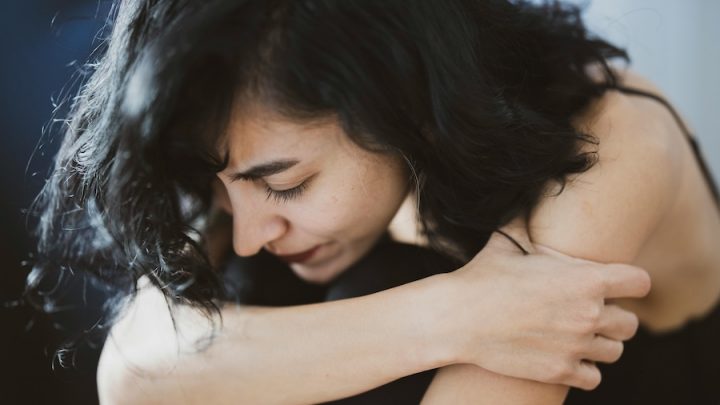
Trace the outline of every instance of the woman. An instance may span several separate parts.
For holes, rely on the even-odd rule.
[[[38,274],[57,264],[87,269],[132,293],[137,279],[160,288],[142,288],[105,347],[98,377],[102,400],[134,403],[196,401],[312,403],[346,397],[420,371],[441,367],[425,397],[428,402],[561,402],[569,385],[592,389],[600,380],[592,361],[614,362],[634,330],[633,317],[616,305],[599,305],[603,298],[626,298],[617,304],[635,312],[644,324],[657,330],[681,327],[689,318],[710,312],[718,294],[718,256],[705,242],[720,233],[716,209],[671,117],[655,104],[607,90],[618,84],[605,59],[625,54],[603,41],[587,38],[575,12],[558,6],[535,6],[495,1],[400,2],[164,1],[130,1],[122,6],[105,56],[81,94],[55,170],[43,194]],[[213,177],[219,178],[228,197],[224,206],[232,215],[233,247],[238,256],[252,256],[262,250],[287,257],[296,276],[314,283],[330,283],[374,248],[409,191],[416,195],[423,233],[430,247],[463,268],[365,297],[288,308],[222,307],[223,327],[201,354],[192,352],[192,343],[208,334],[203,318],[182,303],[213,311],[224,291],[205,256],[218,246],[207,223]],[[531,249],[530,240],[585,259],[646,264],[661,287],[640,302],[646,284],[627,267],[604,268],[559,257],[520,254],[516,247]],[[667,249],[667,239],[682,231],[689,249],[680,253]],[[176,303],[174,320],[162,311],[165,296]],[[692,282],[677,275],[684,266],[693,269]],[[690,300],[680,292],[695,288],[700,292]],[[626,150],[643,150],[643,158],[626,154]],[[192,229],[206,230],[207,242]]]

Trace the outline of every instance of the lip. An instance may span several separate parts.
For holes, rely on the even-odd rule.
[[[290,255],[277,255],[277,257],[283,261],[290,263],[301,263],[306,261],[310,259],[320,247],[322,245],[316,245],[316,246],[306,251]]]

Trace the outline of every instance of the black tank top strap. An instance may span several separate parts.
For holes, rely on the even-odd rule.
[[[618,90],[623,93],[642,96],[650,98],[664,105],[669,110],[688,140],[692,148],[694,154],[699,164],[708,186],[714,197],[719,209],[720,209],[720,194],[717,185],[701,152],[699,144],[696,138],[692,135],[679,115],[669,102],[656,94],[639,89],[618,84],[609,84],[604,88]]]

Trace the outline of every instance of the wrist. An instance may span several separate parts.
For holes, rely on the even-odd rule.
[[[415,315],[419,322],[418,327],[423,343],[419,345],[422,351],[421,360],[425,369],[434,369],[461,362],[460,351],[456,334],[457,328],[453,328],[453,323],[458,315],[453,310],[454,306],[452,300],[454,290],[453,279],[446,274],[438,274],[419,281],[418,286],[421,291],[418,300],[420,304],[416,310]]]

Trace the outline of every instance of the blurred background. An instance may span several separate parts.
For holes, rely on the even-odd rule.
[[[104,25],[111,2],[102,0],[3,0],[0,4],[0,122],[0,228],[0,347],[3,351],[0,381],[0,404],[97,404],[94,376],[99,348],[83,346],[75,356],[75,366],[67,369],[52,361],[52,355],[61,341],[69,335],[90,326],[96,318],[102,295],[90,292],[76,309],[50,317],[38,316],[27,308],[12,305],[22,290],[28,268],[21,263],[28,258],[31,242],[27,234],[23,210],[28,207],[47,175],[57,142],[46,143],[40,150],[37,146],[44,128],[50,124],[54,102],[77,90],[77,77],[82,77],[81,67],[97,44],[96,38]],[[720,63],[720,25],[715,23],[720,16],[720,2],[712,0],[677,1],[673,0],[598,0],[591,2],[575,0],[571,3],[587,6],[586,20],[591,30],[628,49],[633,61],[632,66],[660,86],[677,108],[690,122],[716,178],[720,178],[720,79],[716,72]],[[80,294],[82,285],[70,289]]]
[[[64,339],[91,325],[96,318],[101,301],[100,296],[92,292],[85,296],[87,304],[77,305],[75,309],[59,312],[51,317],[39,316],[28,308],[11,305],[23,289],[25,276],[30,269],[21,264],[27,259],[30,246],[23,210],[27,208],[43,183],[57,146],[55,141],[36,151],[44,127],[50,124],[54,103],[77,88],[72,79],[80,76],[78,71],[94,47],[93,40],[100,30],[109,11],[110,2],[94,0],[1,0],[0,5],[0,163],[0,330],[1,365],[0,380],[0,404],[97,404],[94,374],[99,351],[85,346],[75,356],[76,368],[63,368],[56,362],[52,363],[53,354]],[[79,296],[69,300],[81,302],[79,278],[69,292]],[[66,360],[72,362],[72,354]]]
[[[632,60],[632,67],[658,85],[683,117],[687,119],[700,144],[716,179],[720,178],[720,73],[720,23],[720,2],[715,0],[689,0],[685,1],[667,0],[574,0],[569,3],[587,6],[585,20],[591,31],[628,50]]]

